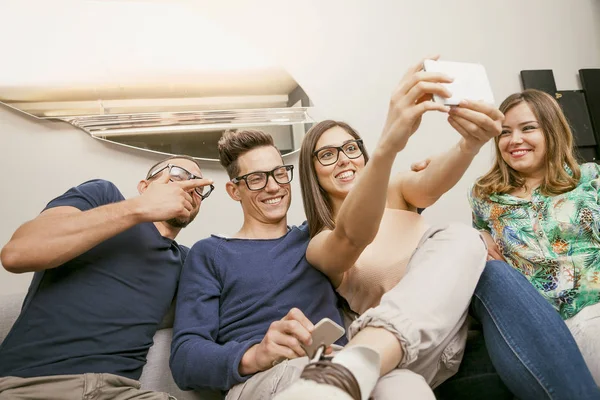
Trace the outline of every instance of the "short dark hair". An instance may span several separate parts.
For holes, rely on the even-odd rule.
[[[270,146],[275,147],[273,139],[271,135],[260,130],[246,129],[237,131],[229,130],[224,133],[218,142],[218,147],[220,163],[226,170],[230,179],[237,177],[240,173],[238,161],[239,157],[248,152],[256,148]]]
[[[201,170],[200,162],[192,157],[185,155],[175,155],[166,158],[158,162],[151,167],[150,168],[146,176],[146,179],[150,179],[149,178],[155,170],[157,170],[159,166],[161,166],[167,162],[167,161],[175,159],[185,159],[194,162],[198,167]]]

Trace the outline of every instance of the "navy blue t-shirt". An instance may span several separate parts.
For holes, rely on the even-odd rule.
[[[309,240],[308,228],[306,224],[299,227],[292,227],[281,239],[255,240],[228,238],[213,236],[198,242],[191,249],[183,270],[179,287],[170,363],[173,376],[179,387],[185,390],[207,388],[226,390],[250,377],[240,376],[238,370],[240,361],[246,350],[263,339],[271,323],[284,317],[293,308],[297,306],[314,324],[327,317],[342,325],[335,292],[328,278],[308,263],[305,254]],[[345,343],[345,338],[338,343]]]
[[[90,373],[110,373],[139,380],[156,329],[170,306],[175,295],[179,277],[188,249],[161,235],[153,223],[141,223],[103,242],[90,250],[58,267],[35,273],[19,317],[0,348],[0,376],[28,377]],[[72,189],[49,203],[45,209],[62,206],[71,206],[83,211],[124,200],[123,196],[112,183],[101,180],[92,180]]]

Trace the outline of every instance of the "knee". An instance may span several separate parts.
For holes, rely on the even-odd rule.
[[[483,253],[487,253],[486,245],[479,231],[467,225],[459,223],[453,223],[448,225],[447,230],[460,243],[461,247],[465,247],[465,250],[483,254]]]
[[[479,231],[469,226],[458,223],[453,223],[448,226],[447,231],[456,242],[456,251],[459,252],[474,262],[464,263],[475,269],[477,273],[481,274],[485,265],[485,259],[487,255],[487,247]]]
[[[431,388],[424,378],[420,375],[412,371],[405,369],[396,369],[382,377],[378,382],[372,395],[377,399],[397,399],[399,387],[406,398],[424,400],[434,400],[435,397]]]
[[[504,296],[512,296],[519,297],[536,290],[519,271],[515,269],[505,262],[498,260],[492,260],[486,262],[485,266],[481,275],[474,294],[482,298],[496,293]]]
[[[480,278],[480,284],[499,282],[507,283],[519,278],[523,275],[521,273],[513,268],[508,264],[504,261],[496,260],[491,260],[486,262],[483,272]]]

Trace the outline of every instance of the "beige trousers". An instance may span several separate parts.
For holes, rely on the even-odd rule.
[[[140,385],[138,381],[111,374],[101,373],[89,373],[78,375],[62,375],[30,378],[8,377],[0,377],[0,400],[176,400],[176,398],[164,393],[140,390]]]
[[[479,232],[468,226],[460,224],[449,225],[432,227],[422,237],[407,266],[407,272],[401,281],[392,289],[383,295],[380,303],[377,307],[369,309],[350,325],[348,335],[350,339],[364,327],[382,327],[395,334],[401,343],[404,356],[397,368],[408,369],[424,377],[426,381],[433,389],[457,372],[464,353],[468,329],[467,322],[468,308],[476,286],[485,266],[487,254],[486,245]]]
[[[349,326],[349,338],[367,326],[385,328],[397,336],[402,345],[404,357],[397,369],[379,379],[372,396],[377,400],[397,399],[426,400],[435,399],[431,387],[436,387],[457,371],[465,350],[467,331],[466,318],[469,304],[479,278],[485,266],[487,250],[479,232],[465,225],[453,224],[429,229],[423,236],[408,265],[406,274],[399,284],[383,296],[380,305],[368,310]],[[227,395],[227,400],[268,400],[298,379],[308,359],[305,357],[284,362],[266,371],[257,374],[244,383],[234,386]]]
[[[574,316],[565,321],[575,340],[597,385],[600,387],[600,303],[586,307]]]

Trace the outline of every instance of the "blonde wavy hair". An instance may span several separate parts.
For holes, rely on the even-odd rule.
[[[524,102],[528,105],[538,121],[541,130],[544,136],[546,146],[545,163],[545,175],[540,186],[541,193],[546,196],[562,194],[575,188],[580,178],[580,169],[575,157],[573,143],[573,134],[562,110],[554,98],[546,93],[535,89],[529,89],[522,92],[513,94],[506,98],[500,106],[500,111],[505,114],[516,106]],[[525,186],[525,179],[505,162],[499,149],[499,135],[494,139],[495,145],[495,162],[490,171],[477,180],[473,190],[475,197],[487,197],[494,193],[505,194]]]

